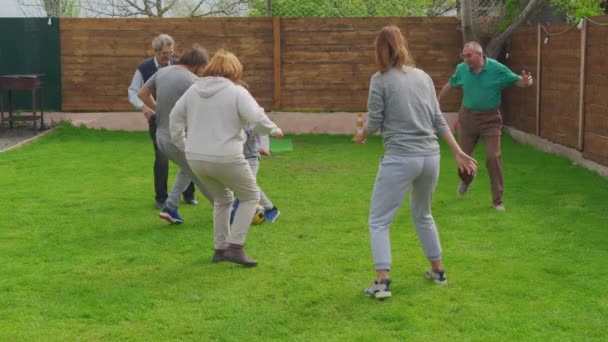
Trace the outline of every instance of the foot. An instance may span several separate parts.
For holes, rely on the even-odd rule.
[[[270,223],[274,223],[276,221],[280,214],[280,212],[276,206],[272,207],[274,208],[268,209],[266,210],[264,215],[265,217],[265,221]]]
[[[499,204],[497,205],[493,205],[493,206],[496,210],[500,212],[504,212],[506,210],[504,206],[504,204]]]
[[[164,208],[165,204],[164,202],[157,202],[159,201],[155,202],[155,209],[160,210]]]
[[[230,217],[230,222],[231,226],[234,220],[235,215],[239,205],[239,200],[237,199],[235,199],[232,204],[232,207]]]
[[[225,250],[223,249],[215,249],[214,254],[212,258],[212,261],[213,263],[217,263],[225,260],[224,257]]]
[[[467,193],[470,186],[475,178],[475,175],[473,175],[473,177],[468,185],[463,182],[460,183],[457,188],[457,193],[459,196],[463,196]]]
[[[172,223],[180,224],[183,223],[183,220],[179,214],[178,215],[177,209],[173,210],[167,207],[164,207],[160,213],[159,216],[160,218]]]
[[[231,244],[225,252],[223,256],[225,260],[233,262],[248,267],[252,267],[257,265],[257,261],[248,257],[243,250],[243,246]]]
[[[199,201],[195,198],[190,198],[188,199],[184,198],[185,203],[189,204],[190,205],[198,205],[199,203]]]
[[[375,280],[369,288],[363,290],[364,295],[381,299],[387,298],[392,296],[391,289],[390,290],[391,279]]]
[[[442,269],[440,270],[428,270],[425,274],[426,278],[429,279],[433,280],[437,285],[443,285],[447,283],[447,277],[444,270]]]

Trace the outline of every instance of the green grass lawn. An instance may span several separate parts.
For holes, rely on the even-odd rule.
[[[608,323],[608,272],[604,262],[608,257],[608,181],[559,157],[547,155],[503,137],[506,213],[493,210],[482,146],[478,146],[479,176],[464,199],[456,196],[458,180],[452,155],[442,146],[441,174],[432,208],[440,232],[449,284],[440,288],[422,276],[428,266],[413,229],[407,205],[398,214],[392,228],[393,258],[393,297],[382,302],[361,295],[374,276],[367,223],[369,203],[382,146],[377,136],[364,145],[354,145],[348,136],[293,135],[294,151],[263,159],[258,182],[282,212],[276,223],[252,227],[248,237],[247,252],[259,261],[258,267],[247,269],[228,262],[213,264],[212,208],[203,200],[198,207],[184,206],[179,209],[186,222],[182,225],[167,225],[153,208],[152,147],[147,133],[109,132],[63,126],[57,131],[22,148],[0,154],[0,340],[222,340],[299,340],[303,341],[440,340],[537,340],[574,341],[605,340]]]

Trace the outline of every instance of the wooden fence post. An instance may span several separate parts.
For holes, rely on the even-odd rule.
[[[536,135],[540,137],[540,122],[541,100],[541,82],[542,74],[541,69],[542,65],[541,61],[542,45],[542,33],[541,35],[542,29],[541,24],[537,24],[537,56],[536,91]]]
[[[584,104],[585,98],[586,64],[586,58],[587,24],[587,20],[583,19],[583,25],[581,31],[580,74],[580,80],[579,103],[579,129],[578,150],[583,151],[584,147],[584,132],[585,106]]]
[[[273,17],[273,26],[274,48],[274,103],[273,110],[277,110],[281,108],[281,43],[281,28],[280,17]]]

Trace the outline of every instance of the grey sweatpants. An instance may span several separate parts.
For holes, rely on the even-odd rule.
[[[230,244],[243,245],[260,198],[259,191],[255,178],[247,162],[243,159],[230,163],[222,163],[194,160],[187,160],[192,170],[199,179],[204,183],[214,199],[213,221],[214,225],[214,243],[215,249],[225,249]],[[230,215],[233,199],[233,190],[240,202],[232,227],[230,223]]]
[[[179,150],[170,140],[171,139],[162,135],[157,135],[157,145],[159,149],[166,157],[177,165],[180,169],[177,174],[171,190],[168,194],[166,204],[170,209],[174,210],[179,207],[180,200],[180,196],[182,193],[189,185],[191,181],[198,187],[200,191],[213,206],[213,200],[209,191],[205,186],[195,175],[191,169],[186,159],[184,152]]]
[[[255,157],[257,158],[248,158],[246,159],[249,164],[250,167],[254,177],[257,179],[257,175],[259,167],[259,158]],[[275,206],[274,205],[260,188],[260,204],[266,209],[271,209]]]
[[[371,203],[369,221],[372,251],[376,270],[386,269],[390,270],[392,261],[389,229],[394,217],[405,198],[407,190],[411,187],[410,209],[416,232],[421,243],[425,254],[429,261],[440,261],[442,252],[438,234],[431,212],[431,205],[432,197],[437,181],[439,173],[439,155],[415,157],[410,157],[391,155],[385,155],[380,164],[374,187]]]

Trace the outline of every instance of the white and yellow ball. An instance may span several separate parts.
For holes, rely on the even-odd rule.
[[[259,204],[252,219],[252,223],[253,225],[257,225],[262,224],[265,220],[265,209],[260,205]]]

